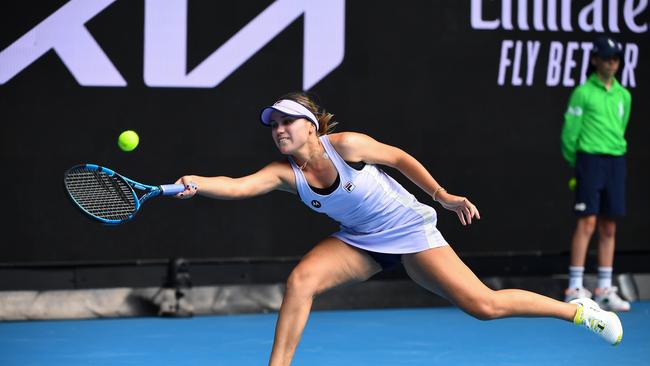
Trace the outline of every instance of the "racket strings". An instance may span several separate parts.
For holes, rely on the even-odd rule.
[[[65,178],[65,185],[70,195],[76,202],[79,206],[92,215],[103,219],[112,220],[124,220],[129,218],[136,209],[136,198],[128,184],[120,179],[109,175],[102,171],[92,170],[84,168],[68,172]]]

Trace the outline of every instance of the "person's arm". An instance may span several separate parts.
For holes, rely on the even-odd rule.
[[[630,117],[631,111],[631,94],[627,90],[625,95],[624,102],[624,109],[623,122],[623,126],[624,132],[627,128]]]
[[[175,182],[178,184],[184,184],[187,189],[176,196],[179,198],[190,198],[197,194],[211,198],[229,200],[243,199],[264,194],[274,190],[280,190],[295,193],[295,183],[292,170],[287,162],[273,162],[268,165],[257,172],[250,175],[238,178],[233,178],[224,176],[206,177],[195,175],[187,175],[180,178]]]
[[[581,89],[577,88],[572,92],[567,109],[564,115],[564,123],[561,134],[561,143],[562,155],[571,167],[575,166],[577,147],[579,137],[582,126],[583,116],[585,105],[585,99]]]
[[[363,161],[367,163],[385,165],[398,170],[445,208],[452,211],[456,212],[463,225],[470,224],[473,217],[480,218],[478,210],[467,198],[447,193],[420,162],[404,151],[396,147],[381,143],[366,135],[358,133],[346,132],[331,135],[330,139],[341,156],[348,161]]]

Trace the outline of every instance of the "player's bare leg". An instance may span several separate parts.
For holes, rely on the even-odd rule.
[[[620,343],[623,334],[623,330],[620,320],[615,313],[604,311],[590,299],[579,299],[567,303],[525,290],[511,289],[494,291],[483,284],[467,266],[463,263],[450,246],[445,246],[403,256],[403,262],[409,276],[420,285],[432,291],[437,291],[466,312],[481,320],[488,320],[514,316],[529,317],[551,317],[573,322],[586,327],[612,345]]]
[[[552,317],[572,321],[576,313],[577,305],[566,303],[528,291],[516,289],[511,289],[495,291],[487,287],[476,276],[461,260],[450,246],[443,246],[418,253],[403,255],[403,262],[407,272],[414,281],[429,290],[440,294],[469,314],[479,319],[486,320],[514,316],[539,316]]]
[[[315,296],[327,290],[337,286],[364,281],[382,269],[372,258],[337,239],[331,237],[322,241],[303,258],[290,275],[276,325],[275,337],[269,365],[276,366],[290,364],[306,323]]]

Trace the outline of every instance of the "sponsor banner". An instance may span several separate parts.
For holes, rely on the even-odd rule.
[[[588,34],[594,37],[600,33],[622,38],[633,34],[648,38],[648,1],[621,0],[578,2],[567,0],[550,0],[520,1],[506,0],[499,1],[471,0],[471,28],[477,31],[498,32],[504,37],[500,45],[499,60],[496,80],[498,85],[505,85],[531,87],[535,85],[573,87],[585,81],[587,68],[590,62],[591,42],[571,40],[575,35]],[[632,42],[622,42],[624,51],[622,61],[621,82],[625,87],[635,88],[637,84],[636,74],[641,56],[639,44]],[[541,41],[537,39],[541,34],[549,34],[557,39],[546,41]],[[513,38],[513,32],[526,38]]]
[[[61,187],[62,172],[78,163],[103,164],[142,181],[172,183],[183,174],[239,177],[257,171],[272,161],[283,159],[266,128],[259,123],[260,110],[288,92],[306,90],[313,94],[326,111],[335,114],[336,131],[356,131],[400,148],[417,158],[449,192],[466,196],[478,205],[484,220],[463,231],[457,219],[396,169],[385,170],[418,199],[438,210],[438,228],[458,252],[566,251],[575,222],[573,193],[566,186],[573,172],[560,153],[560,135],[565,114],[580,115],[589,111],[567,105],[572,90],[585,80],[593,39],[606,34],[621,43],[623,54],[617,79],[632,92],[632,106],[626,138],[628,143],[628,216],[617,235],[617,250],[644,250],[647,223],[643,214],[650,201],[650,157],[645,140],[650,133],[649,59],[649,0],[442,0],[438,1],[252,0],[233,2],[190,0],[43,0],[0,2],[0,160],[8,193],[2,205],[10,210],[4,222],[6,237],[20,239],[0,241],[4,262],[94,261],[184,257],[207,258],[301,256],[340,225],[315,211],[323,202],[314,201],[306,208],[295,195],[277,192],[238,202],[212,201],[202,197],[190,201],[160,200],[148,205],[132,223],[109,229],[84,220],[67,201]],[[123,130],[136,130],[140,137],[138,148],[128,153],[118,148],[116,139]],[[360,189],[344,179],[339,189],[353,193]],[[623,114],[623,106],[612,103],[613,113]]]

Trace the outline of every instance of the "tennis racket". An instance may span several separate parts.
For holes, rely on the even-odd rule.
[[[153,197],[175,195],[185,190],[184,184],[173,184],[157,186],[142,184],[121,175],[105,167],[92,164],[81,164],[71,168],[64,174],[64,183],[67,194],[74,204],[80,208],[86,215],[103,223],[115,225],[131,220],[138,211],[144,202]],[[142,196],[138,198],[135,189],[145,192]]]

